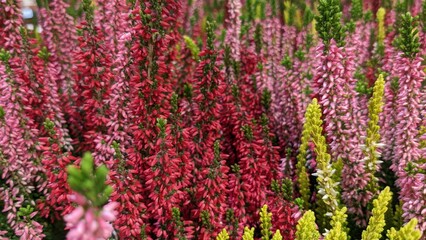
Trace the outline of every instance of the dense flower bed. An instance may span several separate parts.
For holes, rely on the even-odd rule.
[[[95,0],[69,1],[60,0],[38,1],[38,27],[33,31],[25,28],[17,0],[0,0],[0,235],[0,239],[210,239],[377,239],[421,239],[426,227],[426,117],[425,66],[423,58],[426,54],[426,2],[419,0],[390,1],[360,0],[279,1],[271,0]]]

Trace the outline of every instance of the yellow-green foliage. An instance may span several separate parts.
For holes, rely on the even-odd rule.
[[[393,228],[389,229],[387,233],[387,237],[391,240],[418,240],[421,238],[422,234],[419,230],[415,229],[417,225],[417,219],[413,218],[404,226],[398,231],[397,231]]]
[[[273,235],[272,240],[282,240],[283,239],[281,234],[279,230],[276,230],[275,234]]]
[[[314,210],[316,218],[316,222],[319,228],[319,231],[322,232],[326,229],[330,229],[330,219],[329,215],[325,215],[328,213],[328,209],[326,203],[320,198],[318,198],[315,203],[315,210]]]
[[[331,164],[332,168],[335,172],[333,175],[333,180],[336,182],[340,182],[341,180],[341,176],[342,170],[344,166],[343,160],[339,157],[337,160],[332,162]],[[341,188],[340,185],[337,185],[335,189],[336,189],[336,191],[340,193],[341,192]]]
[[[183,36],[185,42],[187,47],[190,51],[192,55],[195,60],[198,60],[198,58],[200,50],[199,48],[192,39],[188,36]]]
[[[311,26],[310,31],[313,36],[315,36],[312,38],[316,39],[317,37],[316,25],[316,21],[314,18],[311,23]]]
[[[378,123],[379,121],[379,115],[382,111],[383,103],[384,88],[385,82],[382,74],[380,74],[374,86],[373,95],[369,101],[369,120],[367,130],[367,136],[365,142],[365,146],[363,151],[365,156],[367,172],[371,174],[371,179],[368,186],[369,190],[374,194],[378,191],[378,179],[374,176],[376,172],[378,161],[379,153],[376,151],[379,145],[380,137],[380,127]]]
[[[385,214],[390,201],[392,198],[392,193],[389,187],[386,187],[373,202],[374,207],[372,213],[367,229],[362,232],[362,240],[380,240],[385,224]],[[349,239],[348,236],[346,222],[347,216],[346,212],[348,208],[337,206],[333,212],[331,221],[330,222],[331,230],[325,232],[323,240],[345,240]],[[317,228],[314,211],[308,210],[304,214],[299,220],[296,227],[295,240],[319,240],[321,236]],[[389,240],[419,240],[422,235],[420,231],[416,229],[417,223],[417,219],[414,218],[398,231],[392,228],[386,233]],[[282,240],[283,238],[279,230],[276,230],[271,239],[272,215],[273,214],[268,212],[267,205],[264,205],[259,212],[262,240]],[[242,240],[254,240],[254,228],[245,227]],[[227,230],[223,229],[216,238],[216,240],[229,240],[229,236]],[[316,101],[315,101],[309,106],[315,106]]]
[[[245,226],[244,231],[242,239],[245,240],[253,240],[254,238],[254,228],[251,228],[251,229],[247,227],[246,228]]]
[[[339,183],[335,182],[333,179],[333,170],[330,161],[331,157],[327,152],[327,147],[325,138],[322,134],[323,129],[322,126],[323,121],[321,119],[321,110],[319,105],[317,99],[313,99],[307,110],[312,118],[311,135],[313,141],[315,145],[315,149],[317,164],[317,172],[316,172],[319,189],[318,192],[328,209],[327,210],[328,213],[332,213],[338,209],[338,192],[336,188]]]
[[[392,193],[389,187],[387,187],[379,194],[378,198],[373,201],[373,205],[374,207],[372,211],[372,215],[369,220],[369,223],[367,229],[363,231],[362,236],[362,240],[380,240],[385,224],[386,224],[385,219],[385,214],[387,210],[387,206],[392,198]]]
[[[377,18],[378,28],[378,32],[377,37],[379,47],[384,45],[384,40],[386,35],[385,31],[385,26],[384,22],[386,11],[382,6],[381,8],[379,8],[376,14]]]
[[[295,26],[298,28],[296,29],[301,29],[303,25],[302,13],[300,9],[297,9],[295,15]]]
[[[315,215],[313,211],[309,210],[304,213],[304,214],[299,220],[297,225],[296,228],[296,240],[318,240],[320,236],[320,235],[316,227],[315,220]]]
[[[261,210],[260,213],[260,223],[262,238],[262,240],[269,240],[271,235],[272,220],[272,213],[269,213],[267,209],[267,205],[264,205]]]
[[[290,15],[291,1],[289,0],[284,0],[284,10],[283,15],[285,24],[288,25],[289,23]]]
[[[260,1],[256,1],[256,18],[259,19],[264,19],[265,15],[265,0],[258,0]]]
[[[229,236],[227,230],[225,229],[223,229],[216,238],[216,240],[229,240]]]
[[[421,126],[419,130],[418,137],[420,137],[426,134],[426,126]],[[426,140],[424,139],[419,139],[419,147],[422,148],[426,148]],[[426,117],[425,115],[424,117]]]
[[[403,203],[400,201],[399,203],[395,205],[395,211],[392,220],[393,221],[391,226],[398,227],[396,228],[402,227],[404,222],[403,221],[402,215],[403,213],[402,207],[401,207]]]
[[[342,208],[337,210],[333,213],[333,215],[331,223],[332,228],[326,235],[324,239],[327,240],[346,240],[347,238],[347,234],[344,228],[346,224],[346,217],[347,219],[346,210],[347,212],[346,206]]]
[[[298,177],[297,181],[302,200],[303,200],[304,208],[307,209],[309,208],[310,188],[309,179],[308,175],[306,171],[306,158],[310,136],[311,129],[313,125],[312,118],[312,112],[308,108],[305,114],[305,122],[303,126],[302,136],[301,139],[301,143],[297,157],[296,172]]]

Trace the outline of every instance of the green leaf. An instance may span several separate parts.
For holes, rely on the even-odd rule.
[[[83,174],[87,177],[91,176],[93,173],[93,169],[94,165],[93,158],[91,154],[92,153],[85,153],[81,161],[81,170]]]

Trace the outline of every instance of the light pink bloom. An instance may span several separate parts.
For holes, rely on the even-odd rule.
[[[204,1],[202,0],[194,0],[190,6],[188,6],[187,17],[188,15],[187,20],[185,24],[185,28],[187,33],[190,34],[197,36],[197,27],[197,23],[194,24],[196,24],[195,26],[191,26],[191,19],[195,16],[193,15],[198,14],[198,16],[202,16],[204,15],[203,4]]]
[[[31,127],[35,125],[32,119],[27,113],[26,105],[23,99],[27,98],[28,90],[24,80],[21,75],[15,74],[15,70],[22,69],[22,62],[16,58],[10,60],[6,63],[0,63],[0,106],[4,112],[4,118],[0,120],[0,151],[3,155],[0,161],[0,169],[2,173],[1,177],[7,187],[0,188],[0,200],[3,201],[4,207],[3,211],[7,213],[7,222],[18,236],[30,236],[25,239],[38,239],[43,237],[41,225],[30,219],[22,219],[17,216],[18,209],[23,206],[25,202],[30,202],[35,205],[32,199],[24,199],[35,190],[34,182],[37,182],[39,188],[45,184],[37,176],[41,169],[35,162],[37,155],[33,149],[36,145],[35,140],[38,133],[37,129]],[[5,71],[7,67],[12,71]]]
[[[40,18],[40,22],[42,29],[43,42],[44,42],[49,52],[55,60],[51,62],[57,62],[59,65],[59,75],[57,79],[59,88],[67,96],[74,94],[73,88],[75,84],[74,80],[72,76],[73,73],[71,69],[72,59],[72,52],[75,48],[77,44],[77,35],[74,27],[74,21],[72,17],[66,13],[66,9],[70,6],[64,1],[60,0],[53,0],[49,5],[48,9],[42,8],[39,10]],[[68,100],[68,98],[64,98],[63,100]]]
[[[227,30],[226,34],[225,43],[230,46],[231,52],[231,56],[234,60],[239,61],[240,61],[240,42],[241,20],[241,9],[242,7],[241,0],[229,0],[228,3],[228,17],[226,20],[226,24]]]
[[[419,149],[418,129],[422,121],[420,117],[424,108],[421,104],[423,95],[420,91],[422,83],[425,77],[422,64],[423,59],[418,54],[412,59],[405,57],[400,52],[395,59],[395,64],[396,72],[399,78],[399,83],[396,101],[396,124],[395,133],[396,137],[393,162],[391,169],[395,172],[397,177],[396,183],[401,189],[399,195],[403,204],[402,207],[404,212],[403,217],[407,221],[414,217],[418,218],[420,230],[426,230],[426,205],[424,204],[426,200],[426,193],[425,174],[421,172],[426,168],[424,163],[418,161],[424,157],[424,150]],[[412,170],[408,171],[406,166],[410,166]]]
[[[416,16],[422,12],[422,2],[425,2],[422,0],[414,0],[411,10],[413,16]]]
[[[361,161],[362,157],[362,153],[359,147],[360,143],[359,141],[362,133],[361,129],[359,105],[354,88],[356,80],[352,77],[354,73],[354,49],[347,46],[345,49],[337,47],[336,43],[332,39],[328,52],[324,52],[324,45],[321,44],[317,49],[317,71],[314,78],[313,87],[314,94],[319,100],[323,113],[324,123],[324,127],[332,156],[332,160],[337,161],[340,157],[344,164],[342,172],[342,197],[345,203],[348,207],[348,212],[354,214],[358,224],[365,226],[366,222],[364,210],[372,195],[365,191],[359,191],[366,188],[370,176],[365,171],[364,163]]]
[[[66,228],[70,230],[67,236],[67,240],[95,240],[108,239],[111,235],[114,229],[111,224],[116,218],[117,212],[113,210],[117,207],[118,203],[114,202],[111,202],[107,204],[100,209],[95,208],[97,207],[90,206],[90,204],[82,195],[77,194],[69,196],[69,199],[80,205],[75,210],[64,217],[66,224]]]
[[[384,92],[384,103],[383,112],[380,119],[380,124],[381,128],[380,131],[381,139],[384,145],[382,157],[385,161],[391,161],[394,157],[396,134],[395,128],[396,124],[396,118],[397,94],[397,90],[392,85],[392,81],[398,78],[395,66],[395,61],[392,60],[396,58],[397,53],[396,49],[391,45],[391,39],[385,39],[385,45],[383,61],[383,70],[389,74],[386,80]]]

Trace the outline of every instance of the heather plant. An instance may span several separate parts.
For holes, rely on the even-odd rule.
[[[383,45],[384,44],[384,40],[386,36],[385,22],[386,10],[385,8],[380,8],[377,12],[377,21],[378,25],[377,36],[377,40],[379,45]]]
[[[212,1],[142,0],[39,0],[33,9],[34,17],[30,22],[22,17],[21,4],[28,1],[0,0],[0,239],[251,239],[422,239],[426,229],[425,152],[426,143],[425,54],[426,5],[424,1],[317,0],[218,0]]]
[[[268,207],[269,206],[265,205],[260,209],[259,213],[260,219],[261,239],[264,240],[282,240],[283,238],[280,232],[280,230],[276,230],[273,234],[271,230],[272,224],[272,213],[268,212]],[[243,236],[241,237],[245,240],[250,240],[254,239],[254,228],[245,227]],[[220,240],[229,239],[229,237],[226,229],[223,229],[215,239]]]
[[[405,225],[398,230],[393,229],[392,227],[387,233],[387,237],[391,240],[405,239],[409,239],[416,240],[421,239],[422,235],[421,231],[416,229],[415,230],[416,223],[417,225],[417,221],[415,218],[411,220]]]
[[[389,187],[386,187],[373,202],[374,206],[372,211],[373,213],[370,219],[367,227],[362,234],[362,239],[382,239],[385,222],[385,212],[386,214],[388,204],[392,198],[392,194]],[[346,207],[342,207],[334,212],[330,222],[331,229],[323,233],[324,239],[349,239],[348,233],[346,227]],[[297,226],[296,239],[301,239],[318,240],[321,236],[317,229],[314,212],[308,209],[299,220]],[[415,218],[397,232],[393,227],[387,233],[388,239],[420,239],[419,230],[415,229],[417,222]],[[260,217],[261,239],[270,239],[272,232],[269,230],[271,225],[272,214],[267,211],[267,207],[265,204],[260,211]],[[250,228],[246,227],[244,232],[243,239],[253,239],[253,234],[254,228]],[[227,233],[225,229],[218,235],[217,239],[227,239]],[[281,239],[278,229],[272,237],[272,239]]]
[[[403,216],[407,222],[410,218],[417,218],[421,230],[425,230],[425,217],[422,213],[424,208],[423,202],[425,201],[424,188],[424,184],[421,183],[425,177],[423,167],[424,158],[423,153],[419,145],[419,141],[416,136],[421,125],[421,120],[418,116],[421,114],[416,106],[420,103],[421,94],[419,91],[422,81],[424,80],[425,74],[421,66],[422,59],[419,53],[419,49],[420,45],[418,36],[417,21],[409,12],[402,16],[402,21],[398,36],[396,43],[400,51],[396,58],[396,63],[397,73],[399,77],[399,86],[397,94],[397,105],[396,109],[398,112],[396,129],[400,137],[396,141],[395,154],[391,168],[395,173],[397,177],[396,183],[400,190],[399,195],[404,212]],[[404,115],[415,116],[407,121],[401,122]],[[420,211],[412,211],[417,208]]]
[[[113,228],[110,222],[114,221],[116,213],[114,209],[118,203],[112,202],[107,203],[110,196],[113,190],[111,186],[104,183],[108,174],[108,169],[103,165],[95,168],[93,158],[90,153],[85,153],[81,160],[79,169],[75,166],[67,166],[68,182],[71,188],[75,193],[69,196],[70,200],[78,205],[70,214],[63,216],[66,223],[66,227],[70,229],[67,235],[67,239],[95,239],[99,238],[106,239],[112,236]]]
[[[380,153],[379,149],[384,146],[380,141],[380,126],[378,125],[380,114],[382,111],[383,102],[384,86],[385,82],[382,74],[380,74],[374,85],[373,94],[370,99],[368,108],[369,112],[369,119],[367,127],[367,135],[365,139],[365,145],[363,151],[365,156],[367,172],[371,175],[371,179],[367,187],[373,194],[376,194],[378,186],[378,179],[375,175],[379,172],[379,169],[381,161],[377,160],[380,158]]]
[[[297,225],[296,240],[300,240],[305,239],[315,240],[319,239],[320,235],[320,234],[317,229],[317,227],[315,223],[315,215],[313,211],[309,210],[304,213],[304,215],[299,220]]]
[[[392,197],[392,193],[390,191],[389,187],[386,187],[380,194],[377,199],[376,198],[373,202],[374,207],[372,212],[372,216],[370,217],[368,227],[363,231],[362,235],[362,239],[380,239],[382,235],[383,234],[381,234],[385,225],[385,219],[384,219],[388,204],[390,201]]]

